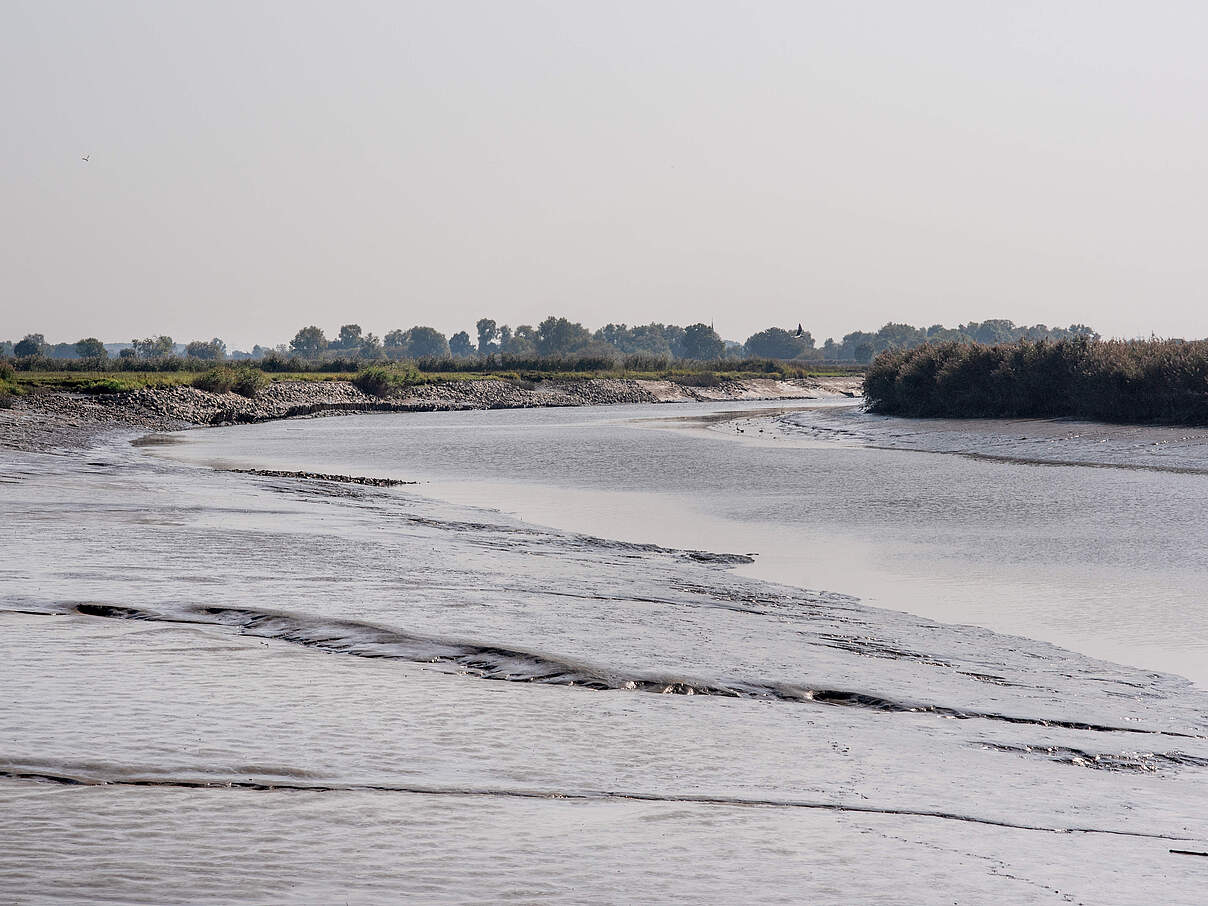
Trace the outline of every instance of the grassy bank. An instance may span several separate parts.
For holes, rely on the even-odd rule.
[[[23,389],[43,388],[85,393],[107,393],[126,392],[151,387],[191,386],[215,369],[173,372],[114,372],[38,371],[16,372],[14,384]],[[298,373],[265,374],[266,380],[292,380],[315,381],[350,380],[355,373],[327,373],[308,372]]]
[[[409,386],[454,381],[499,379],[535,385],[543,381],[562,381],[607,378],[670,380],[693,386],[714,386],[727,379],[833,377],[852,375],[853,369],[831,368],[812,370],[784,363],[758,362],[755,368],[748,362],[695,363],[660,369],[603,368],[599,369],[569,368],[565,360],[545,360],[540,368],[447,369],[448,361],[374,364],[367,363],[350,371],[275,371],[258,368],[254,363],[236,362],[214,367],[192,366],[184,370],[15,370],[0,362],[0,392],[19,393],[29,389],[44,388],[83,393],[120,393],[149,387],[194,386],[220,391],[245,386],[253,392],[274,381],[351,381],[369,392],[387,396]],[[242,374],[244,383],[236,385]]]
[[[1112,422],[1208,425],[1208,341],[1101,341],[1077,339],[1055,342],[1024,342],[996,345],[934,344],[878,356],[864,378],[864,392],[872,412],[925,417],[1077,417]]]

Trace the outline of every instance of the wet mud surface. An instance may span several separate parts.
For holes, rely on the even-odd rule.
[[[9,839],[0,856],[0,898],[21,902],[390,902],[402,896],[436,901],[663,902],[1200,902],[1203,861],[1185,856],[1208,848],[1208,697],[1180,677],[1104,662],[1044,643],[865,606],[840,590],[814,591],[745,579],[728,569],[749,556],[628,542],[528,525],[507,516],[430,500],[417,488],[214,471],[161,460],[119,443],[78,458],[14,452],[0,459],[0,688],[0,805]]]

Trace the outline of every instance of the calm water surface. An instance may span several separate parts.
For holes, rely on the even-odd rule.
[[[1110,660],[1181,675],[1208,686],[1208,611],[1204,601],[1208,564],[1208,476],[1153,470],[977,461],[964,456],[874,448],[793,434],[783,423],[758,419],[735,422],[721,415],[784,413],[785,405],[728,403],[563,410],[485,411],[358,416],[195,432],[167,455],[209,465],[262,466],[417,479],[425,496],[498,509],[539,524],[617,539],[719,551],[755,553],[757,562],[740,570],[754,577],[857,595],[866,603],[1047,641]]]

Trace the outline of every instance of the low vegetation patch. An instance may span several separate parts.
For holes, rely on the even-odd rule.
[[[254,368],[223,365],[209,370],[193,378],[192,386],[205,391],[217,393],[234,392],[250,398],[255,396],[268,385],[269,380],[263,371]]]
[[[380,397],[385,397],[401,395],[409,388],[427,382],[428,378],[409,362],[398,365],[375,365],[358,372],[352,379],[353,384],[366,393]]]
[[[13,404],[13,399],[16,389],[15,369],[6,362],[0,362],[0,408],[10,408]]]
[[[88,393],[126,392],[147,387],[175,386],[189,383],[195,374],[186,373],[136,372],[80,371],[34,371],[18,370],[16,378],[18,386],[22,388],[45,388]]]
[[[1021,342],[988,346],[953,343],[930,344],[910,350],[881,353],[864,377],[864,393],[872,412],[925,417],[1078,417],[1104,421],[1137,423],[1208,424],[1208,341],[1102,341],[1080,338],[1055,342]]]
[[[109,394],[130,392],[139,389],[143,386],[139,381],[126,380],[119,377],[104,377],[96,379],[82,381],[70,389],[89,394]]]
[[[723,379],[715,372],[702,372],[689,374],[671,375],[670,380],[683,386],[702,387],[716,387],[721,385]]]

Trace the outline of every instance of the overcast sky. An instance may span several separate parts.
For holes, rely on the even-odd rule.
[[[0,0],[0,339],[37,331],[53,341],[169,333],[179,341],[219,335],[235,346],[281,342],[312,321],[330,332],[351,320],[374,332],[426,323],[451,334],[485,315],[516,325],[559,313],[588,324],[713,321],[723,337],[741,339],[766,325],[806,325],[819,339],[896,320],[922,325],[1004,317],[1020,322],[1089,323],[1108,335],[1208,336],[1205,219],[1208,214],[1208,5],[1200,2],[794,2],[498,0],[491,2],[72,2]]]

